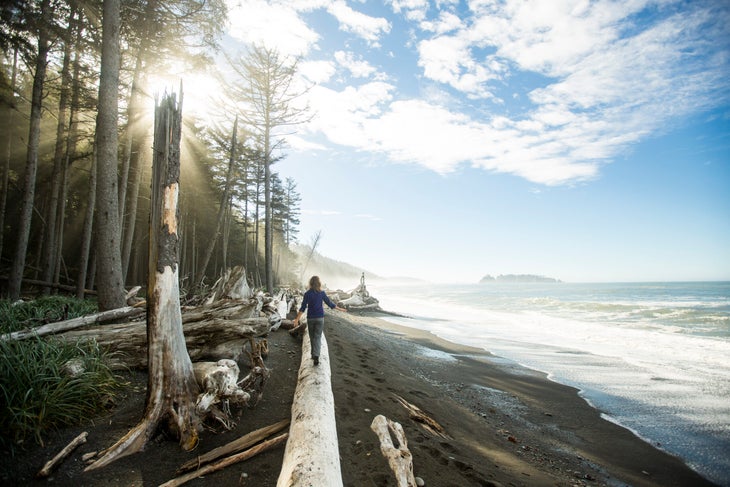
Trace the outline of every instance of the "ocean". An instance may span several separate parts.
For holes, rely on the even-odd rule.
[[[396,324],[427,330],[449,341],[482,348],[503,358],[546,373],[551,380],[576,387],[585,400],[602,412],[604,417],[629,429],[646,441],[685,460],[689,466],[720,485],[730,486],[730,282],[568,284],[564,283],[495,283],[464,285],[442,284],[392,284],[384,282],[368,283],[368,289],[385,310],[403,314],[409,318],[386,318]]]

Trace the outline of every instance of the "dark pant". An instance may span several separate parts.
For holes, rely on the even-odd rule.
[[[323,331],[324,325],[324,318],[308,318],[307,323],[308,333],[310,338],[311,348],[311,354],[312,358],[320,356],[321,343],[321,339]]]

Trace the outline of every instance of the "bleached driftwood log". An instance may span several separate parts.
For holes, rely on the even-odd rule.
[[[138,307],[129,306],[125,307],[62,321],[1,335],[0,340],[19,340],[35,336],[43,336],[62,332],[82,327],[87,325],[109,321],[131,318],[144,315],[146,311],[144,307]]]
[[[82,432],[56,455],[54,458],[47,462],[44,466],[36,475],[38,478],[47,477],[56,466],[62,462],[76,448],[87,441],[88,432]]]
[[[193,362],[193,369],[196,380],[201,390],[196,402],[196,407],[199,414],[207,413],[213,405],[225,402],[224,410],[228,408],[229,403],[240,405],[248,403],[251,395],[238,386],[239,368],[235,361],[228,359],[222,359],[215,362]]]
[[[434,436],[439,436],[443,438],[450,439],[450,437],[439,423],[428,415],[415,405],[407,401],[399,395],[394,394],[399,403],[409,412],[409,417]]]
[[[237,266],[231,269],[227,269],[225,273],[214,285],[211,293],[206,301],[206,304],[211,304],[216,301],[227,298],[243,300],[247,300],[253,296],[253,293],[247,282],[245,268],[241,266]]]
[[[304,334],[302,356],[297,385],[293,400],[290,430],[277,487],[342,486],[342,482],[334,408],[334,400],[331,385],[331,376],[327,343],[323,335],[322,340],[319,366],[314,366],[311,357],[311,346],[308,334]]]
[[[387,460],[396,477],[396,482],[398,487],[416,487],[416,483],[413,471],[412,455],[408,448],[405,434],[402,427],[399,423],[390,420],[382,415],[376,416],[371,424],[372,431],[377,435],[380,440],[380,446],[382,454]]]
[[[236,360],[244,353],[243,349],[250,338],[265,335],[269,330],[269,323],[267,317],[245,319],[245,320],[211,317],[197,321],[187,322],[183,317],[183,331],[188,353],[192,361],[201,361],[226,357]],[[145,368],[147,364],[147,331],[145,322],[133,322],[121,324],[94,327],[83,330],[71,330],[54,338],[72,343],[85,339],[93,339],[102,346],[113,352],[119,352],[110,357],[113,364],[136,368]]]
[[[160,485],[160,487],[176,487],[184,484],[194,479],[202,476],[222,469],[233,464],[246,460],[258,454],[273,448],[285,442],[288,436],[287,432],[283,434],[271,439],[264,441],[249,449],[225,458],[216,463],[207,465],[197,470],[188,473]]]
[[[247,434],[220,447],[214,449],[184,464],[175,473],[180,474],[191,470],[200,468],[204,465],[212,462],[224,456],[234,454],[248,448],[285,429],[290,423],[290,419],[285,419],[269,426],[255,430]]]

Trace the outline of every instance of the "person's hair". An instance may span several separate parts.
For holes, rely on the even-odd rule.
[[[321,282],[319,277],[315,275],[311,277],[309,281],[309,288],[317,291],[321,291]]]

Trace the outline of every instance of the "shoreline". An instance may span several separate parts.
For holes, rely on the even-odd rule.
[[[349,337],[354,340],[369,342],[384,348],[394,348],[392,355],[402,359],[405,352],[411,355],[395,367],[409,368],[417,379],[433,387],[432,397],[441,394],[440,402],[451,401],[464,409],[464,418],[453,418],[458,422],[477,421],[480,430],[486,427],[492,438],[484,442],[501,451],[493,457],[505,460],[510,469],[496,462],[494,471],[484,470],[485,479],[494,474],[502,484],[535,485],[715,485],[685,464],[683,460],[650,444],[625,427],[607,419],[572,387],[551,380],[546,374],[502,358],[482,349],[449,342],[429,332],[386,321],[375,312],[364,316],[352,314],[342,321],[352,321]],[[341,338],[335,324],[326,329],[336,340]],[[483,463],[485,458],[475,454],[472,461],[476,464]],[[414,452],[414,469],[418,475],[418,455]],[[415,403],[426,411],[427,405]],[[338,372],[333,369],[333,382]]]
[[[546,375],[505,360],[482,349],[454,344],[425,331],[390,323],[375,314],[329,312],[324,320],[330,360],[321,364],[330,367],[343,486],[352,487],[395,485],[394,475],[380,451],[379,440],[369,427],[379,413],[402,425],[412,455],[415,475],[424,479],[426,487],[462,486],[715,486],[678,459],[646,443],[626,429],[606,420],[572,388],[549,380]],[[0,485],[57,486],[157,486],[175,477],[176,468],[195,457],[274,422],[290,417],[301,357],[302,344],[283,329],[268,333],[269,355],[265,362],[272,372],[259,404],[234,411],[237,426],[228,432],[220,428],[203,430],[197,450],[185,453],[173,439],[159,437],[149,443],[144,452],[124,457],[101,469],[85,473],[82,455],[110,447],[143,417],[147,372],[132,371],[124,377],[128,382],[112,410],[80,425],[61,428],[44,436],[45,447],[29,441],[13,454],[0,454]],[[242,485],[247,486],[276,486],[285,448],[277,448],[188,483],[192,486]],[[79,447],[47,480],[35,479],[35,473],[83,430],[89,433],[87,443]],[[398,397],[417,407],[443,427],[446,437],[434,436],[412,419]]]
[[[719,327],[713,335],[692,334],[690,325],[685,326],[688,334],[668,332],[655,334],[651,326],[644,330],[636,326],[624,332],[622,327],[601,326],[588,319],[586,329],[575,327],[586,318],[580,312],[569,317],[564,314],[546,312],[533,320],[523,320],[514,314],[505,319],[496,312],[493,316],[488,308],[484,320],[474,313],[482,307],[466,308],[472,315],[458,308],[454,317],[441,318],[444,323],[434,323],[420,315],[403,319],[384,316],[384,320],[396,324],[430,331],[445,339],[485,349],[523,367],[543,373],[553,382],[575,388],[579,396],[592,407],[602,412],[604,419],[628,430],[642,440],[670,455],[678,457],[699,474],[717,484],[730,487],[730,466],[726,452],[730,446],[727,427],[728,410],[723,401],[728,391],[722,382],[727,376],[726,354],[721,353],[727,347]],[[561,326],[566,319],[567,327],[555,326],[557,333],[540,329],[534,325],[555,318]],[[695,303],[692,308],[700,311],[703,323],[711,321],[712,312],[700,310],[701,306]],[[446,298],[459,303],[456,291],[450,290]],[[445,316],[443,308],[426,308],[438,316]],[[664,303],[662,309],[685,308]],[[518,310],[542,310],[526,306]],[[494,309],[503,311],[498,302]],[[414,305],[405,299],[402,304]],[[473,298],[471,293],[458,289]]]

